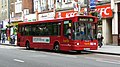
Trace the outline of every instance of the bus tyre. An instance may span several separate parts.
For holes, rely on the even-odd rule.
[[[59,44],[55,44],[54,46],[54,50],[55,52],[59,52],[60,50]]]
[[[82,53],[82,51],[80,50],[78,50],[77,53]]]
[[[30,45],[29,42],[26,42],[26,49],[29,50],[30,49]]]

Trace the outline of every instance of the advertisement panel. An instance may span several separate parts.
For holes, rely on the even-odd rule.
[[[54,19],[55,15],[55,13],[53,12],[49,12],[47,13],[40,14],[38,15],[39,19],[39,20],[43,20],[50,19]]]
[[[36,43],[50,43],[50,37],[33,37],[33,42]]]

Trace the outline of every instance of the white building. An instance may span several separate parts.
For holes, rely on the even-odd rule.
[[[112,25],[112,31],[113,39],[113,43],[116,44],[120,45],[120,26],[119,28],[120,24],[120,0],[111,0],[111,8],[113,11]]]

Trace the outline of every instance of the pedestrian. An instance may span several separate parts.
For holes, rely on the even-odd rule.
[[[0,44],[1,42],[1,32],[0,34]]]
[[[2,37],[2,43],[5,43],[5,34],[3,32]]]
[[[104,38],[101,33],[100,30],[97,35],[98,42],[98,46],[101,48],[103,44],[102,41]]]
[[[10,43],[13,44],[15,44],[15,36],[16,35],[12,34],[10,39]]]
[[[15,44],[15,35],[13,33],[12,37],[13,35],[13,44]]]

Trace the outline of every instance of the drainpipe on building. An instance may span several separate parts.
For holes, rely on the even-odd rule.
[[[54,0],[54,7],[53,12],[55,13],[54,16],[55,14],[54,18],[56,18],[56,0]]]
[[[38,8],[35,13],[36,13],[36,21],[40,20],[38,18]]]

